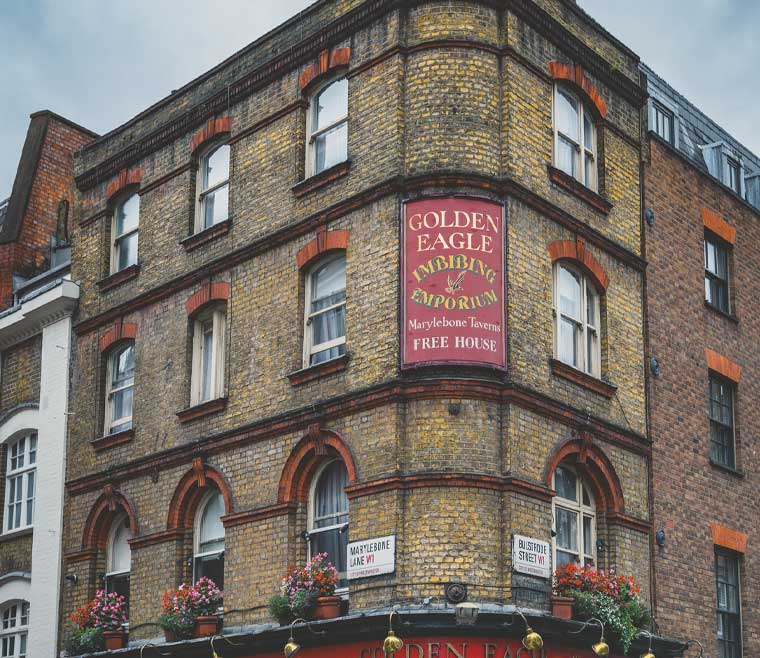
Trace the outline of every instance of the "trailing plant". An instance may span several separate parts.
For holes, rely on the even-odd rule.
[[[86,605],[79,608],[72,614],[72,621],[81,629],[96,628],[102,630],[119,630],[128,623],[126,598],[114,592],[108,592],[104,590],[98,590],[94,599]]]
[[[159,624],[161,628],[174,633],[178,639],[186,639],[192,637],[195,623],[195,615],[192,608],[190,599],[192,590],[191,586],[182,583],[177,589],[165,591],[162,603],[163,613],[159,619]]]
[[[103,632],[101,628],[87,627],[80,627],[73,631],[69,636],[65,642],[65,649],[69,655],[79,655],[103,650],[105,646]]]
[[[224,595],[212,580],[206,577],[202,577],[193,585],[189,595],[190,607],[196,617],[201,616],[214,615],[222,604]]]
[[[301,568],[290,568],[283,578],[279,594],[271,597],[268,603],[269,614],[281,623],[286,623],[300,617],[308,619],[312,617],[319,597],[334,595],[337,586],[339,574],[335,566],[329,562],[327,553],[318,553]]]

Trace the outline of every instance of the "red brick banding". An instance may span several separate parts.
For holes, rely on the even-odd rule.
[[[134,538],[138,535],[138,526],[134,507],[124,495],[114,490],[107,485],[104,492],[97,500],[91,509],[85,524],[82,541],[82,551],[95,551],[104,549],[112,523],[122,512],[126,513],[129,519],[131,533]]]
[[[232,126],[232,119],[228,116],[221,116],[223,117],[209,119],[203,127],[193,135],[190,144],[191,153],[196,154],[197,150],[210,140],[230,133]]]
[[[746,550],[748,539],[748,535],[739,531],[734,530],[716,523],[711,523],[710,526],[713,542],[714,545],[734,551],[743,554]]]
[[[604,118],[607,113],[607,106],[601,95],[595,86],[586,76],[581,65],[564,64],[558,61],[550,61],[548,64],[549,75],[555,80],[560,80],[569,82],[580,91],[595,110],[599,118]]]
[[[144,173],[144,169],[122,169],[116,177],[107,185],[106,192],[106,199],[110,202],[118,194],[130,186],[139,186],[141,182]]]
[[[701,211],[703,222],[705,228],[719,237],[723,240],[733,245],[736,239],[736,228],[732,226],[721,217],[707,208],[703,207]]]
[[[609,284],[609,278],[602,266],[586,247],[585,240],[578,237],[575,241],[571,240],[563,240],[551,242],[547,247],[552,262],[562,259],[572,260],[581,265],[594,282],[600,292],[606,292]]]
[[[230,284],[227,282],[217,282],[215,283],[208,283],[195,293],[188,298],[185,304],[187,315],[190,316],[194,314],[200,309],[207,304],[214,301],[228,301],[230,294]]]
[[[333,72],[337,69],[348,66],[351,52],[349,46],[332,50],[323,50],[319,55],[318,60],[306,68],[301,74],[299,78],[299,85],[302,92],[314,82]]]
[[[122,340],[131,339],[135,339],[137,332],[137,324],[129,322],[117,322],[100,337],[99,342],[99,348],[101,353],[107,351],[116,343]]]
[[[298,251],[296,259],[299,269],[303,268],[318,257],[327,252],[333,250],[346,250],[348,246],[350,235],[350,231],[346,230],[326,231],[326,227],[322,226],[318,230],[315,238]]]
[[[357,473],[355,463],[350,449],[337,432],[322,429],[314,424],[308,432],[294,448],[287,460],[280,480],[278,494],[278,503],[305,501],[307,497],[308,487],[318,466],[330,457],[339,457],[343,462],[347,470],[349,484],[354,484],[357,480]]]
[[[232,493],[226,478],[215,468],[201,462],[199,458],[195,458],[192,468],[183,476],[176,488],[170,504],[167,523],[167,530],[173,530],[179,528],[192,528],[196,511],[204,495],[209,491],[214,488],[220,491],[224,499],[226,514],[230,514],[232,510]]]
[[[705,348],[705,353],[708,369],[718,374],[735,383],[739,382],[741,374],[741,366],[722,355],[709,349]]]

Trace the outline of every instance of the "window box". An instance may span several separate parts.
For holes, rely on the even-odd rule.
[[[550,362],[552,373],[557,376],[568,380],[595,393],[610,399],[616,394],[617,387],[613,385],[570,366],[556,359],[551,359]]]
[[[300,198],[314,191],[327,185],[332,182],[341,178],[348,174],[350,170],[350,161],[346,160],[317,174],[313,175],[298,183],[291,188],[295,197]]]
[[[134,439],[134,428],[130,428],[122,431],[117,432],[94,439],[93,438],[90,442],[93,448],[97,453],[107,449],[130,442]]]
[[[613,204],[563,171],[551,165],[547,165],[550,181],[563,188],[563,189],[603,214],[608,215],[613,207]]]
[[[205,244],[221,237],[229,232],[233,221],[229,218],[191,235],[181,240],[180,243],[187,252],[193,251]]]
[[[226,397],[216,398],[187,408],[176,413],[180,423],[187,423],[217,413],[226,409],[228,398]]]
[[[296,386],[345,370],[350,357],[350,354],[344,354],[336,358],[290,373],[287,376],[292,386]]]
[[[110,275],[98,281],[97,284],[100,292],[105,292],[137,277],[140,270],[140,264],[134,264],[120,271]]]

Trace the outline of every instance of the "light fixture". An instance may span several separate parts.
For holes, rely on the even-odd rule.
[[[455,610],[455,616],[457,624],[462,625],[474,625],[478,616],[480,608],[479,604],[467,602],[461,602],[456,605]]]
[[[650,369],[652,374],[655,378],[659,377],[661,370],[660,364],[657,358],[653,357],[650,360]]]
[[[310,632],[316,635],[324,635],[326,631],[314,631],[311,627],[308,621],[302,618],[296,618],[290,625],[290,635],[288,641],[284,647],[283,651],[285,658],[290,658],[298,653],[302,649],[301,645],[295,642],[293,632],[293,628],[296,623],[302,622],[306,625]]]
[[[155,644],[149,642],[141,646],[140,651],[140,655],[139,653],[140,658],[143,658],[143,653],[145,649],[150,647],[154,649],[159,655],[164,656],[171,656],[171,653],[166,653],[159,651]]]
[[[583,631],[587,626],[593,622],[598,623],[601,629],[600,640],[592,645],[592,649],[595,654],[601,658],[605,658],[609,655],[610,649],[609,645],[606,642],[604,636],[604,625],[598,618],[589,618],[578,631],[570,631],[571,634],[577,634]]]
[[[522,640],[522,644],[524,648],[531,651],[533,650],[540,649],[543,645],[543,638],[531,628],[522,612],[518,609],[514,610],[522,619],[525,624],[526,629],[526,633]],[[506,626],[511,626],[513,622],[505,622]]]
[[[649,645],[646,654],[641,654],[640,658],[656,658],[655,654],[652,651],[652,633],[647,631],[642,631],[641,634],[648,636],[649,640]]]
[[[659,547],[664,547],[666,543],[666,534],[665,529],[660,528],[656,533],[655,538],[656,542]]]
[[[383,651],[386,658],[392,658],[403,646],[403,641],[398,637],[396,635],[392,627],[392,619],[394,614],[399,614],[394,610],[392,610],[389,616],[389,631],[383,643]]]
[[[704,648],[702,644],[697,640],[688,640],[685,644],[685,649],[689,648],[692,644],[697,644],[700,648],[700,653],[698,657],[699,658],[703,658],[704,650]]]
[[[227,638],[221,635],[216,635],[211,637],[210,643],[212,652],[212,658],[222,658],[217,652],[214,646],[214,641],[218,639],[222,639],[230,645],[233,646],[241,646],[244,644],[236,642],[233,642]],[[169,655],[168,653],[164,655]]]
[[[654,225],[655,215],[654,217],[654,212],[649,208],[648,207],[645,211],[645,219],[648,225],[651,227]]]

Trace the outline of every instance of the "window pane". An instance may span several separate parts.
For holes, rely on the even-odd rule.
[[[594,126],[585,112],[584,115],[584,144],[585,148],[593,153],[594,149]]]
[[[331,348],[317,352],[311,355],[310,362],[311,365],[315,365],[321,363],[337,358],[345,354],[345,344],[343,343]]]
[[[115,421],[127,418],[131,418],[132,413],[133,391],[131,387],[117,392],[113,395],[112,402],[113,407],[112,418]],[[131,427],[131,422],[125,422],[112,427],[112,432],[120,431]]]
[[[121,519],[112,537],[109,555],[109,563],[107,566],[109,572],[125,572],[130,570],[131,566],[131,550],[128,541],[131,537],[131,531],[127,519]]]
[[[30,445],[29,446],[29,463],[33,465],[36,461],[37,441],[37,434],[32,434],[29,438]]]
[[[558,496],[567,500],[577,501],[577,476],[570,470],[562,467],[558,467],[555,472],[554,482],[554,486]]]
[[[32,471],[27,474],[27,489],[26,512],[26,524],[31,525],[33,520],[35,485],[35,471]]]
[[[318,131],[334,123],[347,115],[348,103],[348,79],[342,79],[331,84],[317,95],[314,102],[314,132]]]
[[[345,300],[346,272],[346,265],[344,256],[330,261],[317,269],[312,276],[312,312],[328,307]]]
[[[327,466],[321,475],[315,489],[315,497],[313,511],[313,527],[322,528],[348,522],[348,500],[344,490],[348,483],[348,476],[346,468],[342,461],[338,460]]]
[[[137,263],[138,235],[136,232],[117,240],[117,254],[118,252],[117,264],[118,272]]]
[[[318,553],[326,552],[328,556],[328,560],[337,568],[340,575],[340,579],[338,583],[338,587],[347,587],[346,573],[347,569],[347,544],[348,532],[340,532],[338,528],[330,530],[322,531],[310,535],[310,554],[315,555]]]
[[[228,199],[229,187],[225,185],[206,195],[203,199],[203,207],[204,221],[203,228],[208,228],[218,223],[228,219]]]
[[[204,159],[203,186],[204,190],[217,185],[229,179],[229,170],[230,148],[228,145],[222,145],[211,153]]]
[[[212,391],[212,385],[214,374],[212,371],[213,351],[213,323],[209,321],[202,325],[201,348],[201,401],[205,401],[211,399]]]
[[[593,555],[593,542],[592,521],[591,517],[584,516],[583,521],[583,553],[586,555]]]
[[[587,283],[586,290],[586,320],[588,324],[593,327],[597,326],[596,316],[597,318],[597,297],[591,285]]]
[[[576,151],[574,146],[564,138],[560,136],[557,143],[557,151],[556,164],[557,168],[563,171],[573,177],[577,177],[576,166]]]
[[[210,579],[222,590],[224,586],[224,552],[212,555],[196,558],[194,566],[194,579],[196,581],[202,577],[206,577]]]
[[[579,329],[576,323],[563,317],[560,323],[558,346],[558,356],[559,360],[575,367],[579,367],[578,340]]]
[[[137,228],[139,221],[139,195],[134,194],[117,206],[116,213],[116,237]]]
[[[598,364],[597,349],[598,344],[597,335],[594,330],[589,328],[586,333],[586,372],[593,374],[597,369]]]
[[[592,155],[585,153],[584,156],[584,179],[586,187],[595,188],[596,184],[596,178],[595,161]]]
[[[312,323],[313,329],[313,345],[316,346],[329,341],[345,336],[345,306],[341,306],[313,317]]]
[[[116,575],[106,576],[105,583],[106,592],[114,592],[123,597],[128,601],[129,597],[129,581],[130,583],[129,574]]]
[[[577,553],[578,551],[578,515],[576,512],[557,507],[555,512],[556,514],[556,545],[560,548]]]
[[[575,554],[563,551],[557,550],[557,563],[555,567],[556,568],[563,566],[565,564],[573,563],[577,563],[577,555]]]
[[[347,158],[347,121],[316,137],[315,142],[315,173],[318,173],[335,165],[345,161]]]
[[[213,550],[223,550],[225,533],[221,518],[225,513],[224,499],[221,493],[216,493],[208,502],[205,507],[201,518],[199,544],[200,552],[207,552]]]
[[[578,103],[576,99],[561,88],[557,90],[556,101],[556,109],[557,113],[556,120],[558,130],[568,137],[574,140],[576,144],[580,142],[579,131]]]
[[[560,267],[559,274],[559,278],[560,312],[579,321],[581,320],[581,284],[579,276],[564,267]]]

